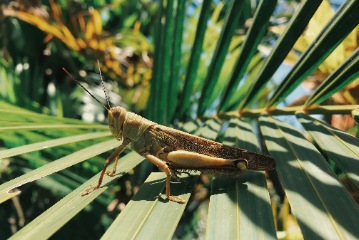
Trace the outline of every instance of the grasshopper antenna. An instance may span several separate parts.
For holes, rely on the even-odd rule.
[[[98,59],[97,58],[97,62],[100,75],[101,82],[103,89],[103,90],[105,94],[106,99],[109,107],[110,110],[111,108],[108,96],[107,95],[103,79],[101,70],[100,65],[100,63]]]
[[[64,68],[62,68],[68,76],[72,79],[79,85],[98,102],[107,110],[110,111],[110,109],[108,108],[101,102],[92,94],[74,77]],[[106,98],[108,102],[107,96],[105,91]],[[102,81],[102,76],[101,79]]]

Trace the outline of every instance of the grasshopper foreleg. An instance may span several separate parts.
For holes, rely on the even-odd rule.
[[[171,196],[170,193],[170,183],[171,171],[165,162],[155,156],[150,154],[146,154],[145,157],[155,165],[162,171],[166,174],[166,197],[171,201],[177,202],[180,203],[185,203],[185,200],[178,196]]]
[[[114,151],[106,161],[101,172],[101,174],[97,184],[95,186],[91,186],[84,191],[81,195],[83,196],[86,195],[92,191],[97,189],[101,186],[105,173],[110,176],[112,176],[115,174],[119,156],[125,148],[129,143],[130,141],[126,139],[125,139],[121,145]],[[107,167],[115,160],[114,165],[112,171],[106,171]]]
[[[119,158],[119,156],[118,154],[115,158],[115,159],[112,170],[111,171],[109,170],[106,171],[105,174],[111,177],[114,176],[114,175],[116,172],[118,162]],[[106,169],[108,165],[107,165],[103,167],[105,168],[103,169]],[[122,149],[121,153],[123,151]]]

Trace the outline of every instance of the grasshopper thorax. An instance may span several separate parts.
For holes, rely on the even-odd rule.
[[[117,140],[121,141],[123,137],[123,127],[126,116],[127,111],[123,108],[118,106],[117,107],[113,107],[108,110],[108,122],[110,130],[112,134]]]

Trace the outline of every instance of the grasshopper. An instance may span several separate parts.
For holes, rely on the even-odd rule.
[[[119,156],[126,146],[130,144],[132,149],[155,165],[166,174],[166,196],[168,200],[180,203],[185,203],[185,200],[178,196],[171,196],[170,191],[170,181],[172,175],[178,179],[178,174],[182,171],[187,172],[191,170],[217,173],[221,174],[242,173],[245,169],[256,170],[270,170],[275,168],[275,162],[272,157],[260,154],[243,149],[232,147],[158,124],[132,112],[127,111],[125,108],[119,106],[115,107],[110,106],[106,93],[104,85],[103,86],[109,108],[107,107],[94,96],[77,80],[64,68],[63,69],[68,75],[108,111],[108,123],[111,134],[119,141],[123,141],[120,145],[110,156],[106,161],[97,184],[86,189],[81,195],[85,195],[101,186],[105,174],[109,176],[114,176],[119,158]],[[110,171],[105,169],[114,161],[113,169]],[[100,69],[101,80],[103,85],[102,75]]]

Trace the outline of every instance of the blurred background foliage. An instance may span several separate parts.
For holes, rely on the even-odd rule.
[[[80,107],[83,93],[70,79],[64,77],[62,66],[94,87],[96,96],[103,99],[101,88],[96,88],[99,84],[99,76],[96,72],[98,59],[108,87],[110,98],[114,105],[123,105],[132,110],[140,112],[146,109],[149,93],[154,51],[155,19],[159,1],[153,1],[42,1],[6,1],[2,5],[1,20],[1,50],[2,98],[10,102],[28,109],[61,117],[87,117],[89,121],[105,121],[98,106],[92,106],[90,111]],[[181,116],[175,116],[180,120],[196,117],[196,103],[216,46],[213,42],[217,42],[221,33],[227,1],[218,1],[217,5],[213,5],[205,34],[202,50],[191,99],[192,110]],[[283,32],[297,4],[295,1],[283,1],[277,8],[272,16],[268,31],[259,46],[258,51],[249,64],[247,78],[233,102],[238,101],[246,92],[247,88],[261,67],[265,58],[269,54],[274,43]],[[231,41],[225,60],[225,68],[221,70],[215,89],[220,89],[214,92],[209,101],[214,102],[219,100],[220,91],[225,85],[234,66],[246,33],[251,23],[251,17],[257,5],[248,1],[244,4],[236,32]],[[303,87],[310,92],[316,89],[357,47],[358,28],[355,29],[319,67],[314,74],[303,82]],[[311,20],[306,29],[284,61],[287,66],[292,66],[298,59],[301,53],[306,49],[330,18],[335,14],[328,2],[324,2]],[[196,24],[201,10],[199,2],[194,1],[186,5],[186,26],[183,31],[182,50],[179,79],[184,80],[196,31]],[[332,104],[357,104],[357,80],[331,98]],[[273,81],[262,94],[266,94],[279,85]],[[257,108],[264,107],[265,101],[256,103]],[[183,88],[183,81],[178,81],[179,88]],[[215,114],[215,104],[210,115]],[[301,104],[294,101],[288,105]],[[259,95],[258,99],[266,99]],[[295,101],[305,101],[301,98]],[[86,101],[91,101],[85,96]]]
[[[139,111],[144,108],[147,100],[151,75],[153,46],[150,39],[154,29],[151,25],[159,3],[148,1],[2,1],[0,15],[0,68],[1,100],[37,112],[63,117],[82,118],[88,121],[105,122],[104,111],[78,88],[74,82],[65,76],[63,67],[85,82],[98,98],[104,99],[96,64],[96,60],[99,59],[110,99],[115,105],[122,104]],[[3,204],[0,211],[1,221],[7,222],[0,230],[0,239],[5,239],[37,216],[94,174],[100,171],[107,154],[103,154],[56,174],[52,174],[50,178],[27,185],[21,198],[16,198]],[[63,238],[99,238],[103,232],[117,215],[116,211],[108,212],[107,208],[113,199],[113,193],[107,193],[96,200],[94,204],[80,216],[75,218],[64,227],[64,231],[56,237]],[[110,139],[102,137],[97,139],[65,144],[58,148],[24,154],[15,162],[8,159],[1,160],[1,184],[7,181],[69,154],[71,150],[84,148],[96,142]],[[94,131],[90,125],[87,129],[34,131],[8,132],[1,133],[2,144],[9,148]],[[119,183],[117,194],[122,201],[127,202],[130,196],[126,191],[130,177],[124,177],[128,180]],[[13,119],[13,122],[24,121],[28,123],[44,122],[49,123],[60,122],[50,119],[43,119],[38,116],[29,117],[25,111],[23,119]],[[1,125],[6,127],[11,121],[3,119]],[[8,109],[8,105],[2,105],[1,109]],[[75,123],[72,121],[60,121],[64,123]],[[21,199],[27,199],[25,204]]]
[[[61,118],[80,118],[88,122],[106,122],[106,112],[64,73],[63,67],[73,74],[101,101],[105,101],[96,63],[98,58],[111,106],[121,105],[132,111],[142,114],[160,123],[171,124],[237,109],[252,83],[298,6],[298,1],[279,1],[268,23],[268,28],[248,64],[245,79],[225,105],[220,102],[225,98],[222,93],[235,65],[246,35],[252,23],[253,14],[257,6],[257,1],[243,1],[240,15],[223,60],[223,65],[212,93],[205,99],[209,102],[205,111],[201,111],[201,92],[204,87],[216,50],[226,18],[226,12],[230,7],[230,1],[215,0],[209,6],[209,13],[202,45],[199,51],[199,62],[192,88],[187,92],[187,75],[193,46],[196,42],[196,32],[203,5],[202,1],[185,1],[184,24],[181,42],[181,52],[174,95],[175,101],[170,103],[166,111],[156,109],[163,101],[151,86],[153,74],[157,75],[166,69],[154,69],[155,45],[160,43],[157,24],[163,20],[158,18],[163,1],[140,0],[136,1],[110,0],[89,1],[85,0],[33,1],[20,0],[14,1],[6,0],[1,2],[0,21],[0,88],[1,109],[11,109],[5,102],[24,108],[15,110],[22,112],[28,122],[39,122],[80,124],[84,122]],[[5,203],[10,211],[0,210],[1,220],[10,219],[7,225],[2,224],[0,232],[7,236],[38,215],[85,180],[100,170],[107,153],[52,175],[46,180],[26,185],[22,198],[32,200],[21,205],[16,198]],[[143,166],[139,166],[111,191],[104,194],[83,214],[72,219],[56,237],[67,238],[76,231],[76,238],[83,237],[99,238],[118,212],[112,211],[118,203],[118,209],[124,208],[113,195],[124,202],[128,201],[144,179]],[[299,57],[334,14],[333,10],[337,5],[324,1],[284,61],[279,70],[257,97],[255,103],[250,108],[261,108],[266,106],[268,95],[278,88],[278,79],[295,64]],[[358,26],[348,36],[301,86],[302,92],[284,101],[285,106],[302,105],[309,97],[305,94],[313,91],[358,48]],[[75,149],[84,148],[92,143],[110,139],[107,135],[97,139],[70,143],[57,148],[20,155],[23,161],[12,162],[5,160],[1,161],[1,183],[69,154]],[[1,132],[2,145],[7,148],[89,132],[89,129],[76,129],[69,131],[56,130],[8,133]],[[358,104],[359,85],[358,78],[325,102],[331,105],[343,105]],[[335,115],[325,120],[337,128],[357,134],[353,118],[348,115]],[[204,204],[194,216],[190,212],[185,217],[179,231],[189,232],[193,238],[200,230],[196,224],[201,217]],[[33,116],[22,109],[28,109],[35,112],[57,116],[61,122],[39,115]],[[198,192],[210,184],[206,177],[202,177]],[[181,101],[186,98],[190,100],[183,108]],[[5,128],[11,121],[0,122]],[[100,127],[91,125],[94,132]]]
[[[91,85],[95,83],[93,78],[98,78],[90,74],[96,69],[95,63],[96,59],[100,60],[102,73],[106,79],[112,79],[115,86],[119,86],[125,102],[137,106],[141,109],[145,107],[146,98],[140,98],[141,102],[134,100],[136,94],[148,91],[151,74],[151,61],[150,54],[154,51],[149,36],[151,29],[151,19],[155,13],[156,4],[149,1],[140,2],[114,1],[107,2],[70,1],[50,2],[30,1],[8,1],[7,5],[2,4],[2,22],[1,27],[2,61],[3,69],[13,69],[13,74],[4,72],[4,79],[9,79],[9,83],[2,93],[3,98],[12,103],[34,110],[59,116],[74,117],[79,116],[79,105],[70,108],[72,100],[68,97],[76,98],[76,90],[74,82],[65,79],[62,66],[84,78],[89,71]]]

